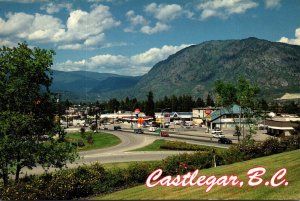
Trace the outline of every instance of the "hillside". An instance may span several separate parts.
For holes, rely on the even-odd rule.
[[[229,81],[236,81],[242,74],[253,83],[257,83],[261,87],[261,92],[260,96],[270,100],[280,97],[285,93],[300,93],[300,46],[290,45],[276,42],[272,42],[251,37],[246,39],[238,40],[222,40],[210,41],[188,47],[170,56],[165,60],[158,63],[147,73],[140,77],[123,76],[112,74],[106,74],[87,72],[58,72],[54,73],[54,81],[53,88],[68,91],[75,92],[79,98],[83,96],[91,100],[107,100],[111,98],[123,99],[127,96],[131,98],[145,99],[149,91],[153,91],[155,99],[173,95],[191,95],[195,98],[199,97],[206,98],[207,93],[213,91],[213,83],[219,79]]]
[[[120,89],[124,89],[132,87],[137,83],[140,77],[123,76],[115,74],[101,73],[92,72],[84,71],[78,71],[68,72],[53,70],[53,82],[51,87],[52,91],[59,92],[64,92],[63,100],[67,98],[71,100],[83,101],[87,101],[91,100],[93,101],[97,100],[100,95],[100,99],[107,96],[103,93],[114,91]]]
[[[141,185],[99,197],[92,197],[91,200],[121,200],[125,199],[130,200],[204,200],[299,200],[300,198],[299,190],[300,180],[300,173],[299,175],[300,167],[299,165],[300,161],[300,150],[291,151],[283,153],[232,164],[230,165],[219,166],[215,168],[206,169],[200,171],[200,175],[210,176],[214,175],[218,177],[225,175],[237,175],[240,180],[244,181],[244,185],[242,188],[229,186],[224,187],[218,186],[214,186],[211,191],[207,193],[205,192],[206,186],[198,187],[197,185],[193,187],[161,187],[161,186],[149,188],[145,185]],[[276,171],[282,168],[286,168],[287,170],[286,178],[288,182],[288,186],[281,186],[276,188],[269,186],[261,185],[254,187],[247,186],[247,172],[250,168],[263,167],[266,169],[266,174],[261,177],[266,181],[270,179]]]
[[[277,97],[286,92],[299,92],[300,88],[300,46],[295,46],[253,38],[248,38],[240,40],[210,41],[188,47],[171,56],[167,59],[158,63],[146,74],[142,77],[140,82],[134,87],[134,94],[140,97],[144,97],[150,89],[153,91],[156,97],[162,97],[165,95],[170,95],[189,94],[195,97],[206,95],[212,88],[214,81],[219,79],[230,81],[234,81],[238,79],[240,75],[243,75],[252,82],[257,84],[261,87],[263,96]]]

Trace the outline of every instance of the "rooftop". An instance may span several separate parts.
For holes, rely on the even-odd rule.
[[[277,100],[295,100],[300,99],[300,93],[286,93],[280,98],[274,99]]]

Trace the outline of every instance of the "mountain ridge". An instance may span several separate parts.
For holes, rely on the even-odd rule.
[[[159,99],[165,96],[177,95],[190,95],[195,98],[199,97],[204,98],[213,90],[213,83],[217,80],[236,81],[242,74],[253,83],[257,83],[262,89],[260,96],[269,99],[273,99],[282,95],[286,92],[294,93],[299,92],[300,86],[300,46],[292,45],[260,39],[254,37],[238,40],[233,39],[229,40],[219,40],[207,41],[196,45],[192,45],[181,50],[154,65],[149,72],[131,81],[130,76],[121,76],[120,80],[123,80],[123,86],[127,79],[132,82],[126,88],[117,88],[118,76],[114,75],[110,79],[115,87],[109,88],[109,83],[102,83],[110,90],[100,90],[101,86],[94,85],[90,92],[92,99],[105,100],[112,98],[122,99],[127,96],[131,98],[145,99],[147,94],[151,90],[154,94],[154,98]]]

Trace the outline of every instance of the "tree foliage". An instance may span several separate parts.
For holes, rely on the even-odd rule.
[[[214,84],[214,91],[216,95],[218,104],[225,107],[230,107],[234,104],[238,104],[239,105],[243,108],[254,108],[257,104],[258,103],[257,96],[260,90],[258,86],[256,84],[252,84],[247,80],[243,77],[240,77],[237,82],[237,83],[230,82],[226,82],[221,80],[217,80]]]
[[[246,122],[249,127],[249,133],[248,137],[251,137],[252,133],[256,133],[254,129],[251,125],[253,124],[253,115],[250,109],[254,109],[258,104],[257,96],[260,90],[256,84],[252,84],[247,80],[243,77],[240,77],[236,83],[230,82],[226,82],[219,80],[214,83],[214,91],[216,95],[218,104],[230,110],[235,103],[241,107],[241,112],[240,116],[242,115],[246,118]],[[236,131],[239,132],[241,128],[236,125]],[[244,128],[243,130],[243,136],[244,134]]]
[[[67,160],[73,161],[76,155],[73,148],[67,144],[63,142],[64,133],[59,126],[54,124],[53,119],[56,112],[54,101],[49,90],[52,80],[50,69],[53,62],[54,51],[37,48],[30,49],[26,43],[23,43],[14,48],[4,47],[0,48],[0,155],[0,175],[6,185],[9,180],[9,174],[15,174],[16,182],[18,181],[21,169],[25,167],[32,168],[39,164],[45,167],[55,166],[56,167],[61,167],[65,164]],[[53,136],[58,133],[59,140],[54,139]]]
[[[155,104],[153,99],[153,95],[152,91],[150,91],[147,96],[147,100],[145,106],[145,114],[149,116],[155,117],[155,112],[154,114],[155,110],[154,112],[155,108]]]

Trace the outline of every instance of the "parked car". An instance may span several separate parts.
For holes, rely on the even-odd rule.
[[[232,144],[232,140],[228,139],[229,138],[221,137],[223,138],[219,138],[218,143],[225,144]]]
[[[160,134],[161,137],[169,137],[169,133],[165,131],[161,131]]]
[[[121,127],[119,126],[114,126],[114,130],[121,130]]]
[[[143,134],[144,133],[142,129],[134,129],[134,133],[139,134]]]
[[[213,137],[216,138],[224,138],[226,136],[224,134],[220,133],[217,133],[213,134]]]
[[[155,132],[157,128],[158,127],[154,127],[153,126],[149,127],[149,129],[150,132]]]
[[[218,129],[220,128],[216,128],[212,130],[211,133],[214,134],[222,134],[223,133],[222,130]]]

